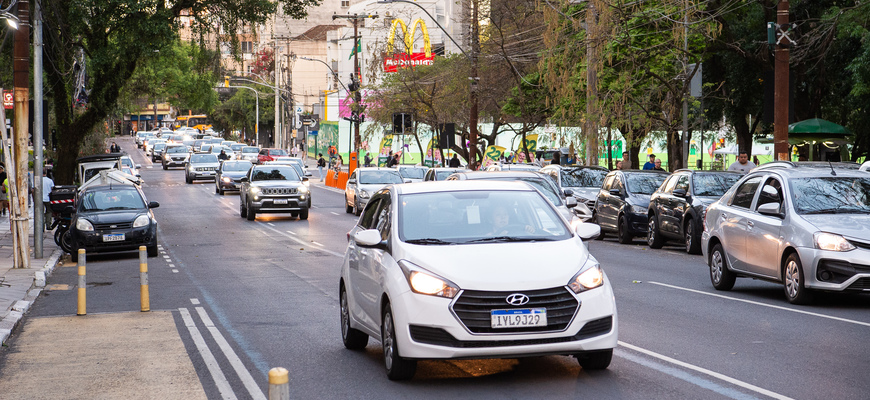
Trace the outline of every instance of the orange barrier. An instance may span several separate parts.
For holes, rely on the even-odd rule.
[[[325,181],[326,186],[334,187],[343,190],[345,190],[348,178],[348,173],[342,171],[337,173],[333,170],[330,169],[327,174]]]

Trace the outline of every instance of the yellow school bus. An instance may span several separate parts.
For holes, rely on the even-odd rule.
[[[176,117],[175,125],[175,129],[182,127],[189,127],[194,128],[202,132],[212,127],[212,125],[208,121],[207,115],[201,114],[199,115],[180,115]]]

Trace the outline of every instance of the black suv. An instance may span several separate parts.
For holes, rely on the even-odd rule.
[[[736,172],[718,171],[698,171],[683,169],[677,171],[665,181],[651,197],[648,212],[649,218],[647,236],[647,242],[650,247],[656,249],[661,248],[668,239],[682,240],[685,244],[686,250],[689,254],[701,254],[701,234],[703,230],[703,215],[707,207],[718,199],[744,175]]]
[[[624,244],[631,243],[634,237],[645,235],[647,230],[647,213],[650,197],[669,175],[667,172],[650,170],[616,170],[607,174],[597,197],[593,214],[593,222],[598,224],[601,228],[600,240],[606,232],[615,233],[619,242]]]

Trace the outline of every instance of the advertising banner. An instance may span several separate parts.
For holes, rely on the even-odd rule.
[[[381,140],[379,146],[378,167],[385,167],[389,157],[389,153],[392,149],[393,137],[392,135],[385,135]]]

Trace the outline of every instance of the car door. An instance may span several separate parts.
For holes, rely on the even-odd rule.
[[[753,176],[740,184],[731,198],[727,207],[723,207],[720,212],[718,224],[721,232],[721,241],[730,265],[734,269],[742,271],[749,271],[747,260],[747,246],[748,222],[754,213],[751,209],[757,190],[762,180],[763,176]]]
[[[783,185],[776,177],[767,177],[759,192],[753,208],[754,214],[747,219],[747,263],[751,271],[775,279],[779,278],[779,259],[783,241],[781,234],[783,219],[776,216],[762,215],[756,211],[762,204],[775,203],[780,204],[780,213],[783,209]]]
[[[396,263],[391,257],[390,252],[381,248],[368,248],[361,252],[359,267],[359,279],[358,286],[364,294],[360,302],[367,319],[376,322],[372,328],[376,330],[380,323],[380,302],[381,294],[385,292],[382,286],[385,269]],[[390,196],[387,191],[378,196],[380,200],[376,207],[372,208],[374,212],[370,229],[377,229],[381,234],[381,238],[389,244],[391,231],[392,215]]]
[[[625,176],[620,174],[615,174],[611,187],[611,191],[617,190],[619,194],[612,194],[608,192],[607,201],[606,199],[608,214],[608,222],[613,230],[618,230],[618,220],[619,214],[625,204],[625,199],[627,195],[625,187]]]
[[[669,215],[672,211],[670,207],[670,197],[679,177],[678,175],[674,175],[667,178],[663,185],[651,196],[650,207],[656,214],[658,226],[660,233],[665,234],[669,233],[671,230],[670,226],[673,222]]]
[[[609,191],[615,178],[615,174],[606,177],[596,199],[595,211],[596,217],[596,221],[600,227],[611,229],[613,225],[612,221],[613,219],[608,209],[607,199],[609,195]]]
[[[373,294],[369,280],[372,248],[358,246],[352,238],[348,245],[348,283],[347,281],[350,311],[356,319],[375,331],[379,330],[378,319],[368,313],[373,296],[377,297],[379,295]],[[381,198],[377,197],[371,200],[363,211],[356,227],[352,231],[352,235],[362,230],[371,229],[375,226],[375,221]]]
[[[668,231],[670,235],[679,238],[683,238],[682,225],[683,217],[687,211],[689,197],[691,193],[690,188],[690,175],[685,173],[679,175],[675,186],[668,197],[668,211],[667,216],[669,224]]]

